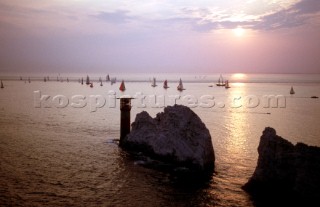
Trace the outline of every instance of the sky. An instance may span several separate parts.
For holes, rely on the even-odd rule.
[[[137,72],[164,73],[168,72],[223,73],[320,73],[320,0],[156,0],[0,0],[0,72],[106,72],[133,73]]]

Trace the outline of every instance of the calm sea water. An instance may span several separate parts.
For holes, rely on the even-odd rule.
[[[320,99],[310,99],[313,95],[320,96],[320,75],[225,75],[231,82],[230,89],[215,86],[207,87],[218,80],[218,75],[170,74],[139,75],[117,74],[118,80],[125,79],[127,89],[123,94],[118,90],[120,82],[113,85],[105,82],[100,87],[96,80],[103,74],[92,74],[91,77],[95,77],[93,88],[79,84],[76,80],[86,74],[59,74],[64,77],[64,82],[55,81],[57,74],[51,76],[51,81],[47,82],[39,81],[43,74],[24,74],[23,78],[31,76],[31,83],[16,80],[14,75],[3,77],[5,88],[0,91],[0,206],[8,205],[19,206],[188,206],[259,206],[241,187],[253,173],[258,157],[257,148],[261,134],[266,126],[274,127],[279,135],[294,143],[301,142],[311,145],[320,146],[319,132],[320,114]],[[112,140],[119,137],[120,110],[118,100],[115,107],[110,107],[114,102],[109,95],[112,90],[116,92],[116,96],[142,94],[146,95],[145,102],[147,108],[140,108],[140,99],[133,100],[132,121],[137,113],[146,110],[153,116],[162,111],[163,107],[157,107],[153,102],[152,95],[157,95],[158,104],[165,98],[165,104],[172,105],[172,96],[180,96],[176,103],[186,105],[188,98],[192,98],[190,103],[197,98],[198,106],[191,109],[199,115],[210,131],[216,155],[216,172],[208,183],[197,184],[193,182],[179,182],[166,173],[143,167],[119,148]],[[278,107],[266,107],[263,95],[282,95]],[[170,89],[164,90],[160,81],[157,88],[152,88],[149,81],[154,75],[159,80],[169,79]],[[72,107],[74,94],[86,96],[86,106],[81,108]],[[40,91],[42,95],[51,95],[48,104],[43,102],[40,108],[34,107],[38,100],[33,91]],[[65,108],[57,108],[58,102],[51,99],[59,94],[70,101]],[[213,98],[210,103],[216,103],[213,107],[200,107],[199,103],[204,102],[203,96]],[[176,90],[177,81],[182,76],[186,90],[180,93]],[[105,98],[106,104],[95,109],[95,100],[92,95],[99,95],[97,104],[101,104]],[[292,96],[288,95],[292,85],[296,93]],[[66,82],[66,77],[73,81]],[[50,108],[44,106],[50,104]]]

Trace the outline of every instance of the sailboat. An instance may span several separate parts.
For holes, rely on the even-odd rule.
[[[102,79],[100,82],[100,86],[103,86]]]
[[[165,80],[163,84],[163,88],[165,89],[169,88],[168,83],[167,85],[167,80]]]
[[[179,85],[177,86],[177,90],[181,91],[185,90],[183,87],[182,81],[180,77]]]
[[[152,85],[150,86],[154,87],[158,86],[156,84],[156,78],[153,78]]]
[[[225,82],[225,87],[226,89],[230,88],[229,83],[229,81],[227,79]]]
[[[93,83],[90,83],[90,87],[93,88]]]
[[[123,79],[119,88],[120,91],[125,91],[126,90],[124,82],[124,81]]]
[[[290,92],[291,95],[295,94],[295,92],[292,86]]]
[[[111,81],[111,85],[115,84],[116,82],[116,78],[112,78]]]
[[[44,78],[44,82],[46,82],[47,81],[45,76]]]
[[[110,79],[109,73],[106,77],[106,80],[107,82],[111,80]]]
[[[83,78],[82,76],[81,83],[83,86]]]
[[[2,80],[1,81],[1,89],[5,87],[4,86]]]
[[[90,79],[88,75],[87,76],[86,81],[86,85],[89,85],[90,83]]]
[[[220,76],[218,80],[218,83],[215,85],[220,86],[225,86],[225,84],[222,76],[220,73]]]
[[[30,77],[29,76],[28,81],[30,84],[31,82]]]

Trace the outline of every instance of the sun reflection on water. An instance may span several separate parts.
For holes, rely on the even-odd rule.
[[[226,124],[229,129],[230,129],[229,134],[229,136],[226,143],[227,143],[227,149],[230,153],[230,155],[232,155],[237,156],[235,155],[242,153],[244,149],[245,151],[246,146],[245,145],[247,133],[248,126],[247,115],[243,110],[241,107],[239,108],[235,108],[230,110],[226,118],[227,120]],[[234,99],[235,97],[244,96],[246,92],[246,88],[244,87],[240,87],[244,85],[238,83],[238,84],[234,85],[233,90],[230,90],[230,93],[228,94],[230,99]]]

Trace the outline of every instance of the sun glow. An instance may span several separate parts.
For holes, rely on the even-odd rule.
[[[241,28],[242,27],[238,27],[232,30],[235,36],[240,37],[244,35],[245,33],[245,29]]]
[[[232,75],[233,80],[234,79],[238,79],[236,80],[242,79],[240,80],[246,79],[247,75],[243,73],[236,73]]]

